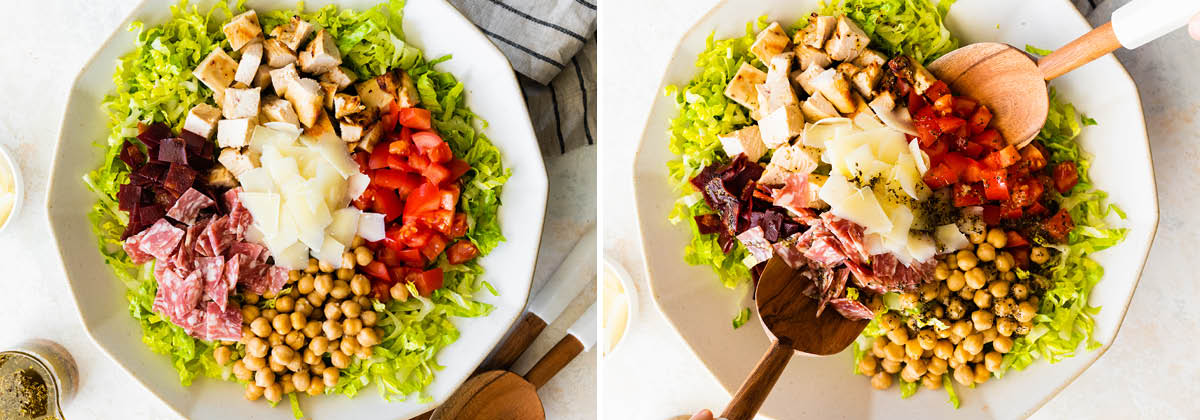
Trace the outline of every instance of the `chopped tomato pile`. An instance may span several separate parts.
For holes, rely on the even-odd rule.
[[[982,206],[984,220],[989,226],[1024,218],[1036,221],[1049,237],[1057,241],[1064,241],[1074,224],[1064,208],[1053,213],[1048,206],[1053,206],[1044,194],[1050,188],[1065,196],[1079,181],[1075,162],[1067,161],[1048,167],[1048,152],[1037,140],[1020,149],[1008,143],[995,128],[989,127],[992,117],[990,110],[970,97],[952,95],[944,82],[938,80],[921,95],[912,90],[908,91],[908,106],[918,133],[917,138],[921,148],[930,156],[931,166],[922,179],[932,189],[951,188],[954,206]]]
[[[480,251],[465,236],[469,228],[466,213],[455,211],[461,189],[458,180],[471,169],[465,161],[455,158],[449,146],[432,128],[430,111],[418,108],[400,108],[394,103],[381,119],[387,134],[369,153],[360,151],[354,157],[363,173],[371,178],[371,184],[354,203],[357,208],[385,214],[386,237],[368,245],[377,252],[375,260],[363,268],[373,278],[372,287],[375,297],[384,301],[390,298],[389,289],[401,281],[412,283],[421,294],[426,296],[443,286],[444,274],[441,268],[425,269],[444,252],[450,264],[461,264],[477,257]]]

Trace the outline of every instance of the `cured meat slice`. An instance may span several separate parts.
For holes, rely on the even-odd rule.
[[[201,210],[214,205],[216,203],[201,192],[193,188],[189,188],[174,204],[167,212],[167,216],[185,224],[192,225],[196,220]]]
[[[242,314],[237,304],[231,304],[224,308],[220,308],[215,302],[208,302],[206,306],[205,315],[205,328],[204,339],[216,341],[236,341],[240,339],[241,333]]]
[[[146,230],[146,234],[138,242],[138,246],[141,251],[154,257],[161,260],[166,260],[170,258],[185,235],[184,231],[171,225],[166,219],[160,219]]]
[[[220,256],[214,257],[201,257],[196,260],[197,271],[201,273],[204,283],[204,296],[217,304],[220,309],[224,310],[227,305],[227,301],[230,290],[229,284],[224,275],[226,262],[224,257]]]
[[[773,255],[773,251],[770,242],[764,238],[764,232],[763,228],[759,226],[755,226],[737,235],[737,239],[746,247],[752,257],[759,263],[769,260]]]
[[[207,339],[206,322],[206,310],[194,308],[189,308],[187,312],[179,316],[179,318],[174,320],[175,324],[183,328],[190,336],[201,339]]]
[[[228,216],[222,216],[212,220],[205,230],[205,238],[208,242],[207,246],[212,253],[212,256],[223,255],[235,241],[234,235],[228,229]]]
[[[287,281],[289,276],[289,270],[283,267],[277,266],[272,266],[268,271],[267,279],[268,277],[267,291],[272,292],[279,292],[283,288]]]
[[[183,138],[169,138],[161,141],[159,145],[157,156],[157,160],[165,162],[184,165],[188,165],[187,154],[185,148],[186,144]]]
[[[183,278],[179,286],[179,294],[180,298],[179,303],[184,308],[189,310],[195,308],[199,303],[203,294],[204,281],[201,272],[197,271],[193,271]]]
[[[223,274],[229,287],[229,290],[233,290],[236,285],[244,283],[241,276],[241,266],[245,257],[241,255],[231,255],[226,261],[226,265]],[[244,284],[245,288],[249,286],[248,284]]]
[[[828,302],[844,317],[851,320],[873,319],[875,313],[865,305],[855,300],[844,298],[835,298]]]
[[[235,242],[230,246],[229,253],[232,255],[243,255],[249,260],[265,263],[266,260],[269,255],[269,251],[261,245],[247,242]]]
[[[772,203],[777,206],[781,207],[793,212],[800,213],[809,206],[813,196],[807,174],[802,175],[793,173],[785,178],[785,185],[781,188],[773,189],[771,193]]]
[[[835,239],[825,236],[819,236],[814,239],[811,245],[803,255],[808,259],[826,267],[833,267],[847,260],[847,256]]]
[[[122,245],[123,250],[130,256],[131,260],[134,264],[142,264],[154,260],[154,256],[147,253],[141,250],[139,243],[144,236],[146,230],[136,235],[130,237],[125,240]]]
[[[860,264],[864,264],[869,261],[870,255],[864,241],[864,232],[863,227],[852,222],[835,216],[831,213],[825,213],[820,216],[825,225],[833,234],[841,244],[843,249],[848,257],[853,259]]]
[[[796,233],[784,240],[773,244],[774,253],[782,258],[784,262],[794,269],[800,269],[808,265],[809,260],[804,255],[805,249],[797,246],[798,239],[804,234]]]

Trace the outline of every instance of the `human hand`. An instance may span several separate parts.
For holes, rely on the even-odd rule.
[[[712,412],[708,409],[704,409],[692,416],[689,420],[714,420],[714,416]]]
[[[1191,37],[1196,40],[1200,40],[1200,14],[1195,15],[1197,16],[1193,16],[1188,25],[1188,31]]]

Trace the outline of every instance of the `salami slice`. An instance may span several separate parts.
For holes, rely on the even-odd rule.
[[[136,235],[130,237],[125,240],[122,246],[124,250],[130,257],[132,262],[139,265],[154,260],[154,256],[145,252],[140,249],[139,244],[146,230]]]
[[[229,290],[233,290],[235,286],[242,282],[241,277],[241,264],[244,258],[242,255],[232,255],[227,260],[225,269],[223,274],[229,287]],[[248,285],[244,285],[244,287],[248,287]]]
[[[208,299],[217,304],[222,311],[226,308],[230,288],[224,276],[225,266],[225,259],[221,256],[214,257],[201,257],[196,260],[197,271],[201,273],[204,283],[204,296]]]
[[[224,254],[234,242],[234,235],[228,229],[228,216],[222,216],[212,220],[205,230],[205,234],[209,249],[213,252],[213,256]]]
[[[199,303],[203,294],[203,285],[204,280],[200,271],[193,271],[185,277],[183,277],[179,287],[179,301],[180,307],[189,310],[194,309]]]
[[[207,339],[206,310],[194,308],[189,308],[187,312],[180,315],[175,324],[183,328],[190,336],[201,339]]]
[[[241,337],[241,331],[242,315],[239,307],[235,304],[230,304],[226,309],[219,308],[217,304],[213,302],[208,302],[205,313],[205,339],[216,341],[238,341]]]
[[[160,219],[146,230],[146,235],[138,241],[138,246],[141,251],[154,257],[161,260],[165,260],[170,258],[186,233],[182,230],[173,226],[165,219]]]
[[[287,281],[289,276],[289,270],[283,267],[277,266],[271,266],[266,277],[267,279],[267,285],[266,289],[271,292],[278,292],[283,288]]]
[[[174,204],[167,212],[167,216],[172,218],[180,222],[190,225],[195,222],[201,210],[216,204],[213,200],[194,188],[189,188]]]

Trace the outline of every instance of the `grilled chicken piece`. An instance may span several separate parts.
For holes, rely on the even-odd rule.
[[[257,124],[257,116],[252,118],[230,119],[225,119],[218,122],[217,137],[218,147],[239,148],[248,145],[254,129]],[[236,174],[241,174],[229,165],[225,166]]]
[[[244,46],[263,39],[263,33],[257,16],[255,10],[249,10],[232,18],[230,22],[224,25],[222,29],[233,50],[237,51],[242,49]]]
[[[836,25],[836,17],[830,16],[822,16],[814,13],[808,18],[809,24],[802,31],[798,32],[794,40],[794,44],[803,44],[815,49],[822,49],[830,37]]]
[[[215,131],[221,116],[221,111],[215,107],[205,103],[201,103],[193,107],[186,116],[183,130],[187,131],[207,139],[211,138]]]
[[[286,95],[288,87],[301,79],[296,69],[294,64],[289,64],[283,67],[269,71],[272,86],[276,94],[282,97]]]
[[[263,102],[261,109],[261,115],[265,122],[283,122],[295,125],[298,129],[300,126],[299,119],[290,102],[284,99],[274,96],[268,96]]]
[[[790,42],[785,32],[777,22],[773,22],[766,28],[757,34],[756,40],[751,46],[750,50],[761,61],[765,63],[769,61],[776,55],[781,53],[786,50]]]
[[[828,54],[821,50],[805,45],[798,45],[793,50],[798,60],[800,69],[807,69],[814,66],[824,68],[828,67],[833,63]]]
[[[268,66],[275,68],[279,68],[296,62],[298,58],[296,52],[290,48],[281,40],[277,38],[270,38],[265,41],[264,46]]]
[[[193,72],[194,76],[214,92],[214,97],[218,103],[222,102],[225,89],[233,82],[237,71],[238,63],[234,60],[220,48],[217,48],[212,51],[196,68]]]
[[[245,46],[236,71],[234,81],[248,85],[252,84],[257,73],[263,57],[263,44],[260,42],[255,42]]]
[[[855,111],[855,106],[852,99],[850,83],[843,74],[834,69],[827,69],[816,77],[813,82],[817,90],[836,107],[839,112],[844,113],[849,113]]]
[[[354,76],[348,70],[340,66],[320,75],[320,81],[329,83],[333,83],[337,85],[338,90],[343,90],[350,86],[354,81]]]
[[[222,105],[222,113],[225,119],[238,119],[255,117],[258,115],[261,96],[261,88],[251,88],[247,89],[239,88],[227,88]]]
[[[767,74],[748,63],[743,63],[735,75],[733,79],[729,82],[724,91],[724,95],[735,102],[743,106],[752,110],[757,110],[758,106],[756,86],[765,82]]]
[[[718,137],[727,155],[733,157],[740,153],[745,155],[752,162],[759,160],[766,152],[766,147],[762,140],[760,130],[757,125],[752,125],[733,132]]]
[[[300,54],[298,59],[301,68],[304,72],[319,75],[337,68],[342,62],[341,55],[331,35],[323,29],[319,30],[314,38]]]
[[[811,96],[802,104],[801,108],[807,121],[810,122],[816,122],[822,119],[836,117],[840,116],[835,106],[819,92]]]
[[[301,123],[306,127],[311,127],[316,123],[324,104],[324,96],[320,84],[312,79],[304,78],[292,82],[288,86],[284,96],[292,105]]]
[[[271,35],[282,42],[293,52],[299,51],[307,37],[312,34],[313,26],[297,16],[293,16],[292,20],[286,24],[278,26],[272,30]]]
[[[763,142],[769,148],[773,149],[778,148],[789,143],[792,138],[802,133],[805,121],[804,115],[798,106],[793,105],[782,107],[767,115],[758,122]]]
[[[845,61],[852,60],[857,57],[860,53],[866,49],[870,42],[868,35],[854,23],[843,15],[837,18],[837,25],[833,37],[825,44],[825,49],[832,59],[836,61]]]

